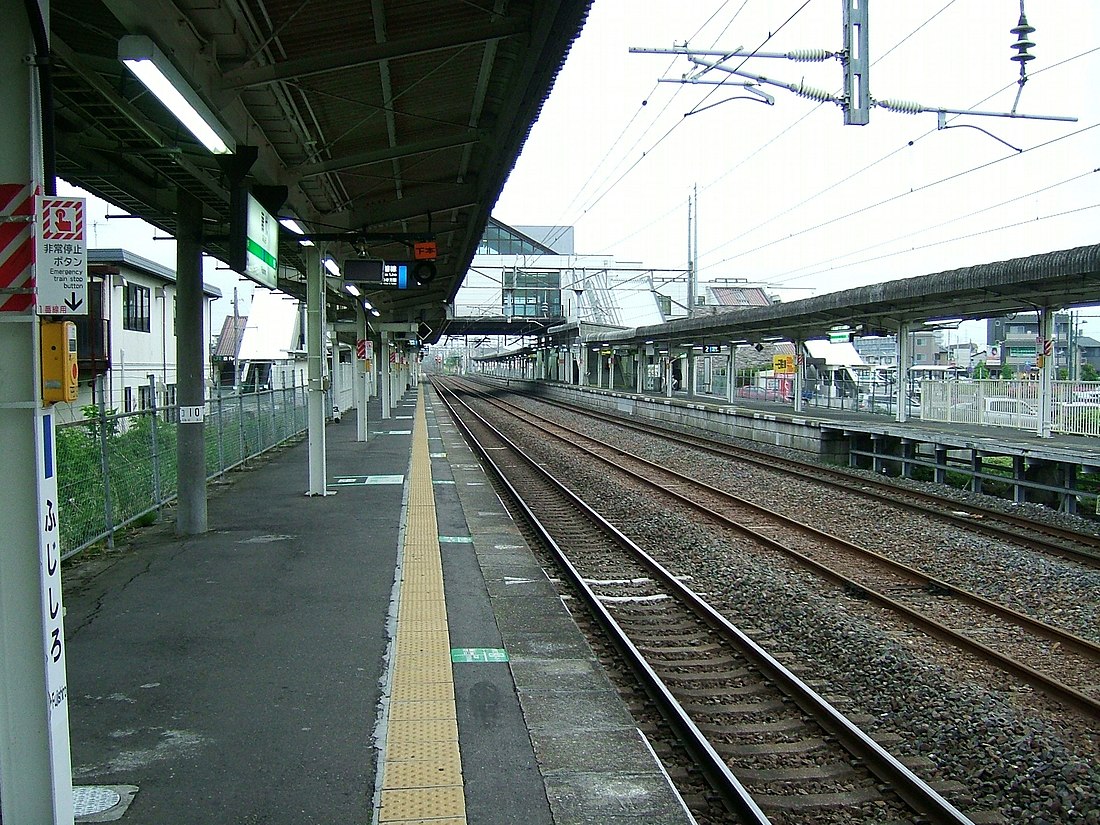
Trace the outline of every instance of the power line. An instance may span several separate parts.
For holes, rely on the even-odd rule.
[[[995,204],[907,233],[846,253],[799,267],[770,277],[769,282],[784,283],[788,281],[797,280],[810,276],[794,274],[807,269],[811,269],[883,246],[956,223],[1007,205],[1018,204],[1022,197],[1038,195],[1096,173],[1100,171],[1100,167],[1084,172],[1037,190],[1029,190],[1021,195],[1017,195]]]
[[[876,256],[847,264],[844,266],[856,266],[903,254],[985,235],[1004,230],[1032,224],[1039,222],[1082,212],[1099,207],[1100,202],[1089,205],[1033,218],[983,230],[965,235],[933,242],[907,249]],[[832,271],[840,267],[830,267],[801,277],[815,277]]]
[[[851,180],[901,151],[914,145],[925,138],[939,131],[939,129],[933,128],[884,156],[854,172],[841,180],[837,181],[816,193],[808,198],[802,200],[790,207],[734,237],[701,254],[705,257],[735,242],[745,236],[812,201],[835,188]],[[1042,69],[1031,73],[1032,77],[1054,68],[1064,65],[1072,61],[1086,56],[1095,52],[1100,51],[1100,47],[1096,47],[1053,64]],[[982,100],[974,104],[974,106],[979,106],[997,95],[1015,85],[1014,81],[999,89]],[[746,159],[722,176],[723,177],[729,174],[753,156],[766,147],[762,146]],[[717,262],[700,267],[700,269],[706,269],[726,262],[733,258],[727,258]],[[802,122],[807,117],[819,108],[821,104],[815,109],[805,115],[794,124],[792,126]],[[947,8],[946,6],[938,12],[930,20]],[[928,20],[917,29],[927,25]],[[951,118],[953,120],[962,115],[959,115]],[[902,42],[912,35],[908,35]],[[948,7],[952,4],[948,2]],[[722,178],[718,178],[715,183]]]
[[[649,100],[660,85],[656,81],[646,96],[597,164],[565,208],[561,212],[562,216],[567,215],[591,183],[597,173],[617,147],[643,110],[648,104]],[[650,124],[623,155],[608,174],[593,188],[598,189],[614,172],[619,165],[648,133],[665,112],[682,89],[682,87],[675,90],[672,95],[653,119]],[[732,0],[724,0],[697,30],[691,39],[697,37]],[[548,237],[547,245],[552,246],[555,241],[560,238],[569,227],[567,224],[555,224],[555,232]],[[733,23],[750,0],[744,0],[722,32]],[[675,64],[675,57],[664,71],[666,74]]]
[[[678,120],[645,152],[639,157],[635,161],[612,185],[605,190],[581,211],[586,214],[619,184],[623,179],[668,138],[684,121],[686,114]],[[741,65],[761,49],[814,0],[804,0],[801,6],[797,9],[776,29],[770,32],[764,40],[747,56],[743,59]],[[720,87],[715,86],[699,103],[705,102]]]
[[[824,102],[820,102],[777,134],[770,138],[730,168],[701,189],[704,192],[713,187],[765,150],[774,146],[776,142],[824,106]],[[702,253],[704,257],[734,242],[747,234],[796,209],[833,188],[829,187],[763,222],[752,229]],[[870,66],[874,67],[957,1],[950,0],[945,5],[872,62]],[[642,227],[612,243],[612,247],[633,237],[681,208],[679,204]],[[833,185],[837,186],[888,158],[888,155]],[[918,140],[928,135],[922,135]],[[838,94],[841,90],[833,93]]]
[[[1023,150],[1021,152],[1008,155],[983,163],[971,168],[889,197],[790,234],[721,260],[707,266],[707,268],[716,266],[803,235],[913,194],[927,190],[946,182],[958,179],[973,172],[988,168],[1004,161],[1019,157],[1033,151],[1051,146],[1063,140],[1082,134],[1100,126],[1099,122]]]

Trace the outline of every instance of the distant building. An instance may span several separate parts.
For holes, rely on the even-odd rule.
[[[222,328],[213,346],[212,362],[215,373],[215,385],[221,387],[236,387],[239,376],[238,370],[240,349],[248,319],[247,316],[225,316]]]
[[[1100,372],[1100,342],[1090,337],[1080,336],[1076,340],[1076,344],[1079,354],[1080,364],[1088,363]]]
[[[942,345],[940,332],[933,330],[923,330],[911,333],[912,365],[938,365],[951,363],[951,353]],[[867,364],[890,366],[897,364],[897,340],[895,335],[869,337],[856,337],[853,342],[856,349]]]
[[[1039,332],[1039,322],[1036,313],[1028,312],[987,320],[987,341],[990,346],[999,346],[1001,353],[1001,362],[1020,372],[1026,372],[1035,367]],[[1071,325],[1070,313],[1057,313],[1054,318],[1054,356],[1056,368],[1066,368],[1069,363],[1069,337]]]
[[[304,306],[293,296],[258,288],[253,294],[249,314],[245,320],[236,352],[236,385],[247,391],[253,391],[304,385],[307,371],[304,332]],[[227,386],[233,386],[234,382],[230,380]]]
[[[668,316],[659,303],[661,285],[676,278],[684,279],[684,271],[659,270],[618,263],[611,256],[574,254],[572,227],[511,227],[491,217],[474,259],[453,302],[453,317],[471,319],[543,318],[552,323],[576,321],[614,326],[634,326],[664,322]]]
[[[716,307],[718,311],[771,305],[773,301],[762,287],[756,286],[741,282],[732,282],[721,279],[700,284],[700,290],[697,296],[697,306]]]

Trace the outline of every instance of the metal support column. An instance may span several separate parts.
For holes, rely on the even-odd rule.
[[[905,423],[909,416],[909,370],[912,358],[912,343],[909,323],[905,322],[900,324],[896,341],[898,369],[897,374],[897,386],[895,390],[895,395],[897,407],[896,420],[900,423]]]
[[[727,381],[727,402],[732,404],[734,400],[736,391],[736,355],[737,343],[730,342],[730,348]]]
[[[1042,307],[1039,313],[1039,350],[1036,361],[1041,364],[1039,372],[1038,420],[1037,430],[1039,438],[1050,438],[1052,434],[1052,413],[1053,382],[1055,371],[1055,360],[1053,350],[1055,311],[1050,307]]]
[[[335,328],[335,326],[326,323],[326,327],[329,331],[329,338],[331,342],[330,363],[329,373],[332,402],[332,418],[334,422],[340,422],[342,415],[340,403],[340,394],[342,390],[339,343]]]
[[[382,331],[380,335],[380,348],[379,357],[382,412],[381,416],[382,420],[387,420],[391,417],[392,397],[392,384],[390,364],[391,351],[388,332]]]
[[[794,409],[796,413],[800,413],[804,410],[805,402],[803,397],[804,375],[804,367],[805,363],[803,343],[800,339],[796,338],[793,342],[795,353],[795,370],[793,383]]]
[[[328,495],[325,432],[326,410],[326,389],[324,377],[325,340],[325,281],[319,250],[315,247],[308,247],[304,249],[306,257],[306,320],[308,431],[309,473],[309,485],[306,496]]]
[[[355,356],[354,382],[356,413],[357,441],[364,442],[368,440],[367,411],[369,396],[368,376],[366,368],[367,360],[358,358],[358,342],[366,340],[368,335],[366,317],[365,313],[361,306],[356,304],[356,334],[357,350]]]
[[[197,421],[187,422],[180,420],[177,431],[177,469],[178,487],[176,532],[181,535],[194,535],[206,532],[208,524],[207,506],[205,442],[205,367],[207,352],[204,331],[202,276],[202,201],[184,189],[177,189],[176,314],[177,396],[180,407],[196,407],[204,411]]]
[[[53,414],[41,407],[39,382],[40,324],[32,309],[0,312],[0,348],[5,362],[0,386],[0,441],[3,445],[6,485],[0,501],[4,538],[0,551],[0,819],[7,825],[72,825],[73,817],[66,678],[58,548],[57,488]],[[0,215],[17,219],[0,225],[8,232],[0,257],[14,285],[26,283],[32,275],[30,263],[21,271],[13,271],[20,252],[33,250],[33,226],[26,218],[33,214],[35,185],[42,177],[42,158],[33,39],[27,12],[31,6],[45,15],[40,34],[48,32],[48,0],[27,4],[13,0],[0,0],[0,77],[7,78],[0,86],[4,115],[0,120]]]

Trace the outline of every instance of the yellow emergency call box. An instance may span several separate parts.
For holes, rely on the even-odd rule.
[[[42,322],[41,327],[41,372],[43,401],[45,405],[61,402],[71,402],[77,399],[79,369],[78,365],[76,327],[72,321],[65,320],[56,322]]]

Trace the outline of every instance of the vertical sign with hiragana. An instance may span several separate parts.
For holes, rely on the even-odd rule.
[[[42,197],[37,198],[36,220],[37,254],[35,264],[35,305],[37,314],[58,316],[87,314],[87,249],[85,225],[85,198]]]
[[[35,200],[33,184],[28,183],[0,184],[0,311],[22,312],[34,303],[34,238],[32,228]]]
[[[54,423],[51,413],[39,410],[36,415],[36,449],[38,464],[39,519],[40,533],[40,571],[44,661],[48,728],[55,822],[72,822],[73,812],[66,663],[65,656],[64,614],[62,600],[60,535],[57,496],[58,491],[54,442]]]

